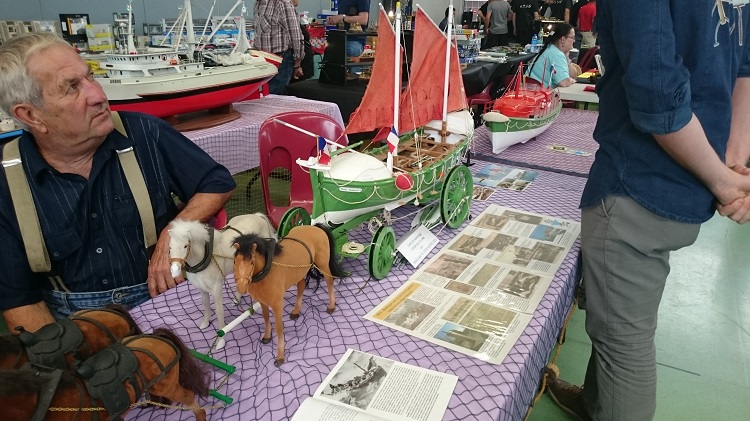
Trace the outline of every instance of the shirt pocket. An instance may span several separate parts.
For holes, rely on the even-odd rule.
[[[45,241],[51,261],[61,261],[68,258],[74,253],[82,248],[83,244],[82,240],[79,234],[70,228],[46,236]]]
[[[126,226],[136,226],[140,225],[141,219],[133,194],[127,193],[115,197],[114,211],[119,223]],[[158,220],[167,213],[167,205],[158,188],[148,188],[148,194],[154,215],[155,220]]]

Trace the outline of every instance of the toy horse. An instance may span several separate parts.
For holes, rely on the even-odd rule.
[[[49,370],[34,366],[14,370],[0,369],[0,405],[3,409],[3,420],[29,420],[33,418],[49,420],[99,420],[118,419],[146,392],[156,399],[179,402],[189,407],[199,421],[207,420],[205,410],[197,403],[195,395],[208,396],[208,380],[206,374],[179,338],[167,329],[157,329],[153,335],[142,335],[125,338],[121,343],[114,344],[85,361],[74,371]],[[91,408],[101,408],[98,412]]]
[[[219,231],[196,221],[175,220],[170,223],[170,260],[172,264],[172,276],[177,277],[184,268],[188,272],[187,279],[200,290],[204,310],[203,319],[200,328],[205,329],[210,324],[211,312],[209,294],[213,295],[219,328],[224,327],[223,284],[226,275],[232,272],[233,251],[232,246],[234,238],[242,234],[255,233],[264,238],[276,238],[276,234],[269,219],[261,213],[240,215],[231,219],[226,227]],[[221,337],[217,342],[217,349],[224,348],[225,341]],[[237,301],[240,295],[236,295]]]
[[[269,315],[269,306],[273,311],[278,344],[275,365],[280,366],[284,361],[284,342],[282,316],[284,295],[291,285],[297,284],[297,295],[296,304],[290,316],[291,319],[298,319],[302,303],[306,275],[313,269],[317,269],[325,278],[328,287],[329,299],[328,313],[335,312],[335,302],[333,278],[346,276],[334,248],[334,241],[330,232],[321,225],[314,226],[297,226],[291,229],[286,237],[278,241],[261,238],[256,235],[244,235],[237,238],[235,244],[234,272],[239,294],[249,293],[253,299],[260,302],[265,324],[265,331],[262,339],[262,343],[269,343],[271,339]]]
[[[124,337],[140,334],[141,331],[125,308],[118,305],[111,305],[107,308],[77,311],[68,318],[44,326],[34,333],[30,333],[19,327],[20,334],[0,338],[0,368],[17,368],[30,361],[37,364],[63,369],[71,366],[74,358],[85,359]]]

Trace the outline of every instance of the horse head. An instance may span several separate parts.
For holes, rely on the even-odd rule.
[[[176,219],[171,222],[168,232],[170,236],[169,249],[171,275],[176,278],[181,274],[183,270],[190,268],[188,262],[191,257],[192,245],[194,244],[201,249],[210,241],[210,228],[208,226],[197,221],[191,221]]]
[[[235,249],[234,266],[234,270],[233,270],[238,292],[243,295],[247,293],[248,289],[248,285],[252,282],[252,278],[254,275],[256,259],[255,260],[255,255],[257,248],[257,243],[247,244],[236,241],[233,245]]]

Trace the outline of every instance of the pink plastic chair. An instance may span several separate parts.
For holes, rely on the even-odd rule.
[[[310,213],[312,209],[313,196],[310,175],[307,169],[300,167],[296,162],[297,158],[306,159],[317,154],[317,138],[299,132],[274,121],[276,119],[280,120],[336,142],[344,146],[348,145],[348,140],[344,134],[344,129],[339,123],[329,116],[319,113],[303,111],[294,111],[274,115],[261,124],[258,142],[260,157],[260,168],[266,212],[276,228],[284,214],[291,207],[303,207]],[[291,173],[290,190],[290,196],[287,205],[276,205],[272,202],[269,186],[269,180],[273,171],[280,168],[285,169]]]

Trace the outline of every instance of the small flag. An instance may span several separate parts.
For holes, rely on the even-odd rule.
[[[556,70],[554,64],[551,64],[551,74],[556,74]]]
[[[387,137],[388,146],[389,148],[389,152],[394,155],[396,154],[396,150],[399,142],[399,139],[395,126],[392,126],[391,130]]]
[[[322,136],[318,136],[319,163],[325,165],[329,164],[331,158],[330,154],[331,148],[327,141]]]

